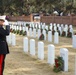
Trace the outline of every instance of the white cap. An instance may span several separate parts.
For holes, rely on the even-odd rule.
[[[5,16],[0,16],[0,19],[4,21],[5,21],[6,16],[4,15]]]

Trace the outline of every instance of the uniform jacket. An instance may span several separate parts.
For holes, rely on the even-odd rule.
[[[1,25],[0,28],[0,54],[8,54],[9,52],[8,44],[7,44],[6,40],[6,36],[8,36],[10,32],[10,26],[8,25],[7,24],[5,30]]]

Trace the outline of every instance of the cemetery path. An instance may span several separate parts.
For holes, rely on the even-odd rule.
[[[46,41],[44,41],[45,43],[45,60],[41,61],[42,60],[37,59],[37,56],[34,57],[29,54],[25,54],[23,51],[23,38],[25,37],[18,35],[16,35],[16,39],[17,43],[16,41],[16,46],[11,46],[9,45],[10,50],[10,54],[7,55],[6,60],[5,66],[4,75],[72,75],[73,74],[74,75],[74,66],[73,62],[74,64],[74,59],[71,59],[75,57],[74,56],[73,51],[69,56],[70,59],[69,60],[70,64],[69,62],[69,72],[65,73],[67,72],[54,73],[53,70],[53,66],[52,66],[48,64],[47,63],[47,52],[46,54],[47,50],[46,52],[47,47],[46,49],[47,44],[50,44]],[[57,50],[55,51],[58,53],[57,56],[59,54],[59,50],[58,50],[60,45],[62,45],[62,43],[59,45],[55,45]],[[68,47],[66,48],[70,47],[66,45],[70,44],[67,42],[71,42],[70,41],[66,42],[67,44],[63,46],[66,46]],[[36,40],[35,38],[36,42],[39,42],[38,41],[37,37]],[[63,40],[61,36],[60,41],[62,39]],[[27,37],[30,39],[32,38]],[[37,43],[35,44],[37,45]],[[72,49],[71,47],[70,49]],[[37,47],[36,48],[37,50]],[[75,50],[74,51],[75,53]]]

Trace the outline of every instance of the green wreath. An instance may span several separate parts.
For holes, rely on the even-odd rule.
[[[64,62],[62,57],[58,56],[59,57],[55,58],[55,63],[53,71],[57,73],[58,72],[63,71],[64,67]]]

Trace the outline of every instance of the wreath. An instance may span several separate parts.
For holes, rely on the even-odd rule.
[[[62,36],[66,36],[66,32],[64,30],[62,33]]]
[[[18,30],[17,29],[16,34],[19,34],[20,31]]]
[[[59,34],[60,37],[60,31],[58,29],[57,31]]]
[[[76,34],[76,33],[74,34],[75,36]]]
[[[51,31],[51,29],[48,29],[48,31]]]
[[[55,63],[53,71],[57,73],[58,72],[63,71],[64,67],[64,61],[62,57],[59,56],[55,58]]]
[[[67,37],[71,38],[72,37],[72,33],[70,32],[68,32]]]
[[[52,35],[54,35],[55,31],[54,29],[52,32]]]
[[[27,35],[27,31],[24,31],[23,34],[23,36]]]
[[[11,27],[10,32],[13,32],[13,29]]]
[[[19,35],[22,35],[23,34],[23,30],[20,30]]]
[[[14,29],[11,31],[14,33],[16,33],[16,30]]]
[[[39,38],[39,40],[44,40],[44,34],[41,34]]]

